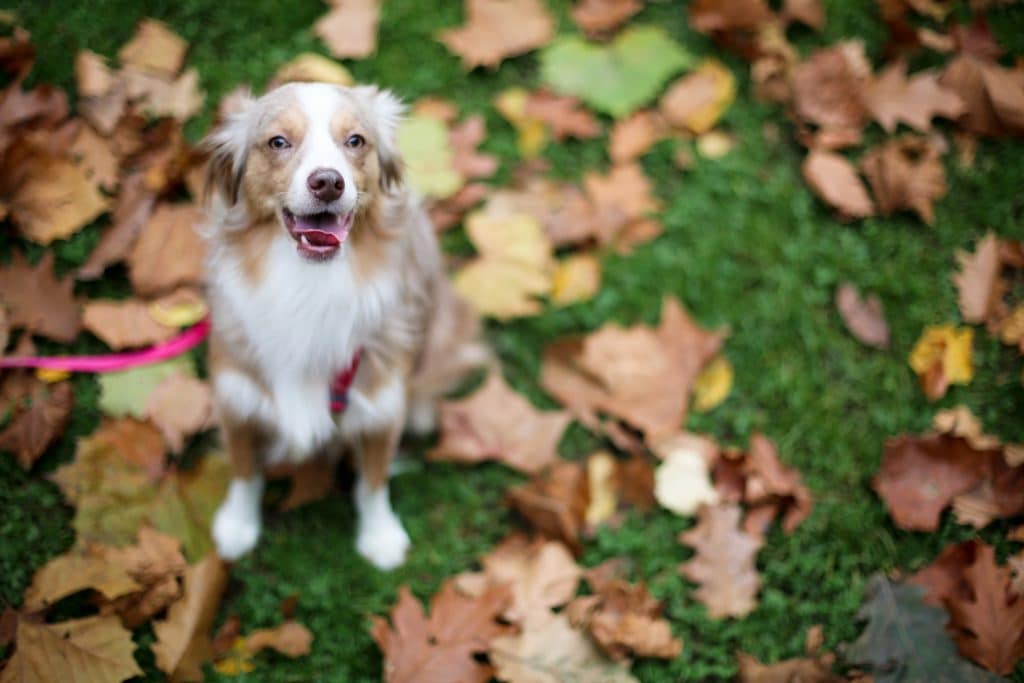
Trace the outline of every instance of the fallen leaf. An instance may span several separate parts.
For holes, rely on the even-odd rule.
[[[427,455],[431,459],[473,463],[491,459],[497,460],[521,472],[535,474],[548,465],[558,461],[557,445],[571,418],[565,411],[538,411],[524,397],[510,389],[498,372],[492,373],[480,389],[465,399],[441,402],[441,442]]]
[[[486,119],[481,115],[477,114],[451,126],[449,130],[449,139],[453,152],[452,164],[455,169],[463,178],[470,179],[488,178],[494,174],[498,167],[498,158],[492,155],[480,153],[476,148],[486,139]]]
[[[996,519],[1012,518],[1024,513],[1024,467],[1010,465],[998,448],[979,452],[979,457],[985,461],[985,466],[981,480],[974,488],[956,497],[953,501],[953,510],[958,522],[980,529],[987,526]]]
[[[192,117],[202,109],[205,99],[205,92],[199,89],[199,75],[197,69],[190,68],[174,80],[144,71],[126,67],[121,70],[120,74],[128,99],[136,104],[146,114],[153,117],[170,117],[182,122]]]
[[[135,581],[140,585],[141,590],[119,597],[108,604],[101,605],[101,613],[116,612],[128,628],[136,628],[146,623],[180,597],[181,591],[178,580],[186,571],[187,565],[178,539],[157,531],[144,525],[138,532],[136,544],[119,549],[106,548],[103,554],[108,563],[121,567]]]
[[[966,405],[958,405],[951,409],[939,411],[933,416],[932,425],[937,432],[963,438],[973,448],[977,450],[994,450],[1001,447],[1001,441],[995,436],[985,434],[980,421]]]
[[[120,191],[114,205],[111,226],[104,230],[99,242],[77,273],[77,278],[85,280],[94,280],[100,277],[108,266],[121,260],[127,255],[140,232],[147,223],[156,205],[156,193],[148,185],[145,172],[134,172],[122,179]]]
[[[386,683],[412,683],[416,681],[437,681],[456,680],[468,683],[485,683],[491,678],[492,668],[474,658],[474,654],[487,651],[489,641],[507,629],[495,620],[507,603],[509,596],[507,588],[493,588],[478,597],[470,598],[458,592],[450,579],[432,599],[430,618],[426,617],[420,604],[404,584],[398,591],[398,600],[390,615],[390,622],[380,617],[372,617],[371,635],[384,655],[383,678]]]
[[[702,134],[712,129],[735,98],[736,92],[735,80],[730,70],[722,63],[713,59],[707,59],[700,63],[696,69],[673,83],[661,98],[659,108],[665,119],[675,127],[687,129],[695,134]]]
[[[642,110],[633,113],[627,118],[616,121],[611,131],[609,141],[609,155],[614,163],[619,164],[628,162],[644,154],[655,144],[669,135],[664,119],[656,112],[652,110]]]
[[[37,612],[48,608],[67,596],[86,589],[94,589],[109,601],[141,589],[123,566],[108,561],[100,548],[75,549],[53,558],[35,572],[31,584],[25,591],[23,608],[24,612]]]
[[[583,622],[595,641],[604,652],[616,660],[623,660],[631,656],[673,659],[682,652],[682,641],[673,636],[668,622],[662,616],[662,604],[651,596],[645,583],[631,584],[622,579],[614,578],[600,582],[589,581],[595,595],[582,598],[589,602]]]
[[[542,121],[547,127],[553,139],[560,142],[569,137],[584,139],[598,137],[602,131],[602,127],[591,112],[582,108],[578,98],[571,96],[561,96],[542,89],[529,94],[524,107],[524,116]]]
[[[271,468],[267,473],[267,479],[283,477],[290,477],[291,483],[288,495],[279,505],[278,509],[282,511],[290,510],[325,497],[334,488],[334,468],[326,457],[318,457],[305,460],[299,464]]]
[[[10,216],[25,238],[39,244],[47,245],[56,240],[68,238],[108,210],[108,201],[99,191],[98,184],[89,178],[84,170],[69,159],[37,154],[25,160],[20,170],[22,180],[7,198]]]
[[[252,632],[246,639],[246,649],[255,654],[266,648],[270,648],[291,658],[295,658],[309,654],[314,637],[308,628],[293,620],[288,620],[273,629],[263,629]]]
[[[412,115],[403,120],[399,126],[397,134],[397,143],[406,166],[405,171],[406,181],[423,196],[441,199],[452,196],[464,183],[464,178],[454,166],[454,151],[447,128],[444,123],[432,117],[420,115]]]
[[[178,332],[173,328],[160,324],[150,315],[147,305],[138,299],[129,299],[121,301],[93,299],[87,302],[83,309],[83,326],[114,350],[152,345],[172,338]]]
[[[147,306],[147,310],[152,319],[164,326],[172,328],[179,328],[194,325],[208,315],[208,307],[201,294],[195,288],[183,287],[152,301]]]
[[[73,681],[86,680],[120,682],[132,677],[145,675],[132,657],[135,646],[130,632],[121,626],[117,617],[95,616],[56,623],[37,622],[23,617],[17,620],[16,650],[0,675],[0,683],[42,683],[46,681]]]
[[[960,271],[952,275],[952,279],[957,288],[959,309],[964,322],[975,324],[984,323],[992,323],[1004,317],[1007,312],[1003,298],[1010,284],[1002,277],[1003,263],[1000,254],[1000,240],[994,233],[989,232],[977,243],[974,253],[960,250],[955,253]]]
[[[157,493],[150,501],[146,517],[156,529],[181,540],[183,551],[187,559],[194,562],[213,552],[214,548],[210,532],[212,521],[215,513],[225,498],[231,476],[230,466],[227,459],[215,453],[204,457],[191,469],[171,472],[160,481]]]
[[[527,115],[527,108],[530,98],[530,93],[523,87],[513,87],[500,92],[494,99],[495,108],[513,125],[517,133],[517,147],[521,156],[525,159],[534,159],[544,148],[548,142],[548,129],[543,120],[535,116]]]
[[[601,279],[601,263],[593,254],[583,254],[573,254],[560,260],[553,273],[550,297],[554,304],[563,306],[592,299],[600,289]]]
[[[959,328],[946,324],[926,327],[910,354],[909,364],[918,377],[926,397],[933,402],[945,395],[950,384],[969,384],[973,378],[974,372],[972,356],[973,328]]]
[[[29,470],[52,442],[63,433],[71,413],[74,401],[71,384],[65,381],[52,385],[34,378],[23,394],[4,407],[4,412],[10,412],[10,418],[0,434],[0,451],[8,451],[14,455],[23,469]]]
[[[875,208],[864,184],[852,163],[840,154],[813,148],[803,162],[802,171],[805,180],[816,195],[844,215],[854,218],[860,218],[874,215]]]
[[[115,449],[124,459],[141,467],[154,482],[159,480],[167,470],[165,459],[166,451],[160,432],[150,422],[127,418],[104,418],[99,428],[89,435],[89,439],[97,444],[103,443]]]
[[[769,664],[763,664],[754,657],[741,652],[737,656],[739,683],[845,683],[848,679],[833,674],[828,662],[818,658],[799,658],[789,659]]]
[[[885,502],[896,526],[904,529],[922,531],[935,531],[939,525],[940,514],[955,497],[972,489],[982,478],[985,472],[986,461],[981,452],[975,451],[964,439],[946,435],[928,435],[921,437],[904,436],[887,439],[880,469],[873,480],[873,488]]]
[[[884,576],[877,574],[868,581],[865,601],[857,615],[858,620],[867,621],[864,631],[846,651],[845,658],[848,663],[865,670],[879,681],[896,680],[892,672],[898,672],[900,681],[935,681],[948,680],[969,683],[995,683],[999,679],[980,669],[958,656],[954,643],[943,627],[949,619],[946,611],[922,601],[922,587],[905,584],[892,584]]]
[[[703,33],[713,33],[740,30],[755,30],[772,19],[772,12],[764,0],[743,0],[731,2],[723,2],[719,0],[696,0],[687,7],[689,23],[692,28]]]
[[[785,0],[782,7],[781,19],[785,22],[798,21],[815,30],[820,32],[824,27],[826,16],[825,10],[820,0]]]
[[[709,362],[694,381],[694,410],[701,413],[709,411],[721,404],[728,396],[732,387],[734,374],[732,365],[726,356],[719,354]]]
[[[938,72],[918,72],[908,80],[906,76],[906,61],[898,60],[888,65],[880,74],[869,81],[861,94],[864,106],[885,131],[892,133],[900,121],[921,132],[928,132],[931,128],[931,119],[937,116],[955,120],[964,110],[963,102],[955,92],[940,85]]]
[[[180,453],[185,447],[185,439],[210,426],[213,405],[211,390],[207,383],[195,377],[177,372],[162,379],[153,389],[146,401],[144,413],[161,431],[169,448],[172,453]]]
[[[907,583],[920,586],[926,590],[922,598],[925,602],[943,608],[947,600],[956,595],[969,599],[971,595],[971,590],[964,577],[964,570],[975,561],[979,542],[972,540],[947,546],[932,563],[907,578]]]
[[[213,657],[209,634],[227,583],[228,573],[225,564],[215,553],[211,553],[199,562],[185,570],[183,597],[168,608],[166,619],[152,623],[156,639],[151,647],[156,659],[156,666],[173,681],[203,681],[202,665]]]
[[[510,488],[507,493],[509,504],[525,518],[539,532],[546,537],[562,541],[576,554],[582,549],[579,539],[588,503],[586,488],[586,472],[579,462],[559,462],[540,474],[526,484]]]
[[[616,662],[604,656],[582,631],[572,628],[566,616],[560,614],[555,616],[540,627],[515,635],[502,636],[493,639],[488,652],[495,669],[495,675],[499,680],[514,683],[558,683],[571,680],[586,681],[590,683],[639,683],[637,679],[629,673],[629,661]]]
[[[194,285],[201,282],[204,269],[205,246],[196,229],[203,223],[203,212],[196,206],[189,204],[164,204],[159,206],[145,225],[127,258],[130,279],[133,289],[139,294],[145,296],[159,295],[182,285]]]
[[[13,251],[11,264],[0,268],[0,298],[7,312],[10,327],[14,329],[21,328],[65,344],[73,342],[81,329],[81,315],[73,295],[74,280],[68,276],[59,280],[54,275],[54,253],[48,250],[34,267],[29,265],[19,251]]]
[[[995,549],[981,542],[978,546],[975,562],[964,570],[964,577],[971,589],[972,599],[952,594],[947,603],[953,625],[957,630],[953,635],[962,653],[996,674],[1009,675],[1014,671],[1016,663],[1024,657],[1024,598],[1010,593],[1010,569],[996,565]]]
[[[185,355],[161,362],[120,371],[103,373],[98,377],[100,392],[98,407],[107,415],[115,417],[131,416],[140,419],[145,418],[146,405],[150,396],[159,384],[168,377],[180,372],[195,377],[194,363],[190,356]]]
[[[452,52],[462,58],[463,69],[470,70],[477,66],[497,67],[504,59],[530,51],[551,42],[555,29],[554,21],[544,4],[539,0],[465,0],[465,23],[459,27],[442,31],[437,38]]]
[[[643,8],[643,2],[639,0],[580,0],[573,5],[570,11],[571,19],[591,38],[600,38],[617,28]]]
[[[709,473],[709,463],[703,454],[688,444],[681,443],[668,448],[663,444],[657,451],[664,460],[655,471],[655,497],[661,506],[679,515],[695,515],[702,505],[714,506],[719,502],[719,494],[712,485]]]
[[[862,299],[854,284],[844,282],[836,289],[836,306],[847,328],[857,340],[868,346],[881,349],[889,349],[890,333],[884,315],[881,303],[877,296],[872,296],[867,299]]]
[[[906,135],[886,141],[871,149],[861,158],[860,166],[870,185],[881,215],[889,215],[896,211],[907,209],[915,211],[925,223],[931,225],[934,221],[933,203],[947,194],[945,175],[939,152],[927,138]]]
[[[540,54],[541,80],[558,93],[577,96],[593,108],[617,118],[622,118],[652,100],[670,77],[690,64],[691,58],[667,34],[661,27],[634,25],[624,30],[605,46],[590,43],[577,36],[562,36],[557,39]]]
[[[327,47],[329,52],[335,57],[360,59],[371,55],[376,51],[377,31],[380,14],[380,0],[330,0],[331,10],[314,24],[314,31]]]
[[[134,66],[144,70],[156,72],[166,76],[174,76],[181,70],[188,44],[165,24],[152,19],[144,19],[137,24],[136,32],[132,39],[122,47],[117,56],[123,64]]]
[[[76,54],[74,67],[76,79],[77,94],[81,97],[96,97],[108,94],[116,87],[116,79],[107,65],[103,56],[89,50],[83,50]]]
[[[591,171],[584,175],[584,185],[586,192],[596,211],[616,217],[620,220],[603,224],[614,229],[609,232],[598,232],[594,235],[601,244],[627,246],[651,239],[657,235],[648,235],[645,239],[635,240],[627,239],[631,227],[645,220],[650,213],[658,211],[661,207],[660,202],[654,197],[652,184],[638,162],[633,162],[615,165],[604,175]]]
[[[772,512],[768,522],[781,510],[783,515],[782,526],[785,533],[791,533],[810,515],[812,508],[812,497],[798,471],[781,463],[774,443],[762,433],[756,432],[751,437],[749,447],[743,465],[745,480],[744,500],[750,507],[745,525],[747,532],[755,532],[750,523],[751,514],[757,506],[767,506]]]
[[[947,64],[940,80],[942,85],[955,91],[964,102],[965,111],[958,123],[969,131],[984,137],[1001,137],[1024,134],[1024,76],[1019,68],[1007,69],[989,60],[982,59],[970,54],[959,54]]]
[[[860,129],[866,120],[867,112],[860,94],[871,77],[871,68],[862,41],[850,40],[815,51],[810,57],[794,67],[791,74],[792,102],[796,114],[804,121],[826,129]]]
[[[584,516],[584,520],[588,528],[593,529],[611,519],[618,508],[618,492],[615,482],[616,458],[606,451],[600,451],[589,456],[586,461],[588,504]]]
[[[348,69],[336,61],[315,53],[307,52],[299,55],[283,65],[277,70],[268,83],[268,89],[292,82],[324,82],[344,86],[351,86],[356,83]]]
[[[77,135],[69,150],[70,156],[82,169],[89,180],[108,192],[113,191],[119,183],[120,160],[110,141],[100,136],[90,126],[81,126]]]
[[[694,528],[679,535],[679,542],[691,546],[697,551],[694,557],[680,566],[681,575],[700,585],[694,593],[696,599],[707,607],[709,615],[713,618],[733,617],[742,618],[755,608],[761,581],[756,569],[756,555],[762,544],[760,539],[745,532],[739,526],[741,511],[737,505],[703,506],[698,513],[698,522]]]

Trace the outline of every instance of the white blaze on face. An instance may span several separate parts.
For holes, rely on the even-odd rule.
[[[298,151],[299,164],[291,180],[287,195],[287,208],[298,216],[329,210],[334,213],[348,213],[356,208],[357,192],[353,170],[347,159],[342,146],[343,141],[335,140],[331,133],[331,121],[339,109],[346,104],[346,98],[336,87],[324,84],[304,84],[295,89],[298,102],[307,123],[306,134]],[[344,190],[340,198],[326,206],[314,197],[307,184],[308,177],[317,169],[333,169],[340,173],[344,181]]]

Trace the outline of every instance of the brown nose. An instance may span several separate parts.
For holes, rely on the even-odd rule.
[[[342,195],[344,188],[344,180],[340,173],[333,169],[324,168],[320,168],[313,171],[307,178],[307,186],[315,197],[324,202],[332,202]]]

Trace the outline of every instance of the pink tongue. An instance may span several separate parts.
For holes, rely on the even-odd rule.
[[[337,246],[341,244],[339,237],[333,233],[315,229],[303,230],[299,233],[313,246]]]

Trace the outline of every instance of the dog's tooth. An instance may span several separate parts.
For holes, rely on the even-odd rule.
[[[308,239],[308,238],[305,234],[301,234],[303,235],[300,235],[300,242],[305,246],[311,246],[311,244]]]

